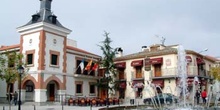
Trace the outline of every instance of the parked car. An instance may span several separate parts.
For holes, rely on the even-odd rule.
[[[165,104],[164,98],[165,99],[167,104],[169,104],[173,103],[173,100],[176,104],[178,101],[178,97],[174,96],[173,94],[167,93],[159,93],[159,94],[153,97],[144,99],[143,102],[146,104],[150,104],[154,103],[151,101],[155,101],[153,102],[158,104],[159,104],[160,101],[161,104]]]

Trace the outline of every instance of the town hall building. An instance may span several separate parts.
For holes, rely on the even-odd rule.
[[[22,80],[21,87],[21,101],[25,101],[42,102],[59,100],[62,95],[67,95],[81,97],[97,97],[98,93],[97,86],[96,88],[95,84],[98,78],[96,69],[83,70],[79,65],[82,63],[86,66],[90,62],[91,69],[102,57],[84,50],[77,47],[76,41],[66,38],[71,32],[71,30],[63,26],[58,20],[56,15],[51,12],[51,6],[52,0],[40,0],[40,9],[38,13],[33,14],[31,20],[26,24],[17,28],[17,31],[20,35],[20,43],[15,45],[7,46],[1,46],[0,51],[15,51],[24,55],[25,68],[29,68],[26,75]],[[2,98],[6,97],[6,90],[7,86],[5,82],[1,80],[1,92],[0,97]],[[11,92],[18,91],[18,84],[16,81],[11,87]]]

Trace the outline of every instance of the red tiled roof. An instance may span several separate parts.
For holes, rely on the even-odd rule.
[[[95,55],[93,56],[102,57],[100,56],[87,51],[74,47],[70,46],[67,46],[67,49],[79,52],[86,54]]]
[[[0,51],[5,50],[17,48],[20,48],[20,44],[16,44],[17,45],[4,46],[2,46],[0,47]]]

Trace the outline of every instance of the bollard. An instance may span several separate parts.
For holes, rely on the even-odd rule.
[[[90,110],[92,110],[92,104],[90,104]]]
[[[5,110],[5,107],[3,105],[3,110]]]
[[[34,110],[36,110],[36,107],[33,103]]]

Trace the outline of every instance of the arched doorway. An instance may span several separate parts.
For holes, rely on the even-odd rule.
[[[46,90],[47,88],[47,97],[48,101],[55,101],[55,96],[56,98],[57,91],[59,88],[58,83],[55,81],[54,80],[50,81],[47,85]]]
[[[31,80],[27,80],[25,83],[24,87],[25,91],[25,100],[28,101],[34,101],[35,97],[35,93],[34,92],[35,86],[33,82]]]

